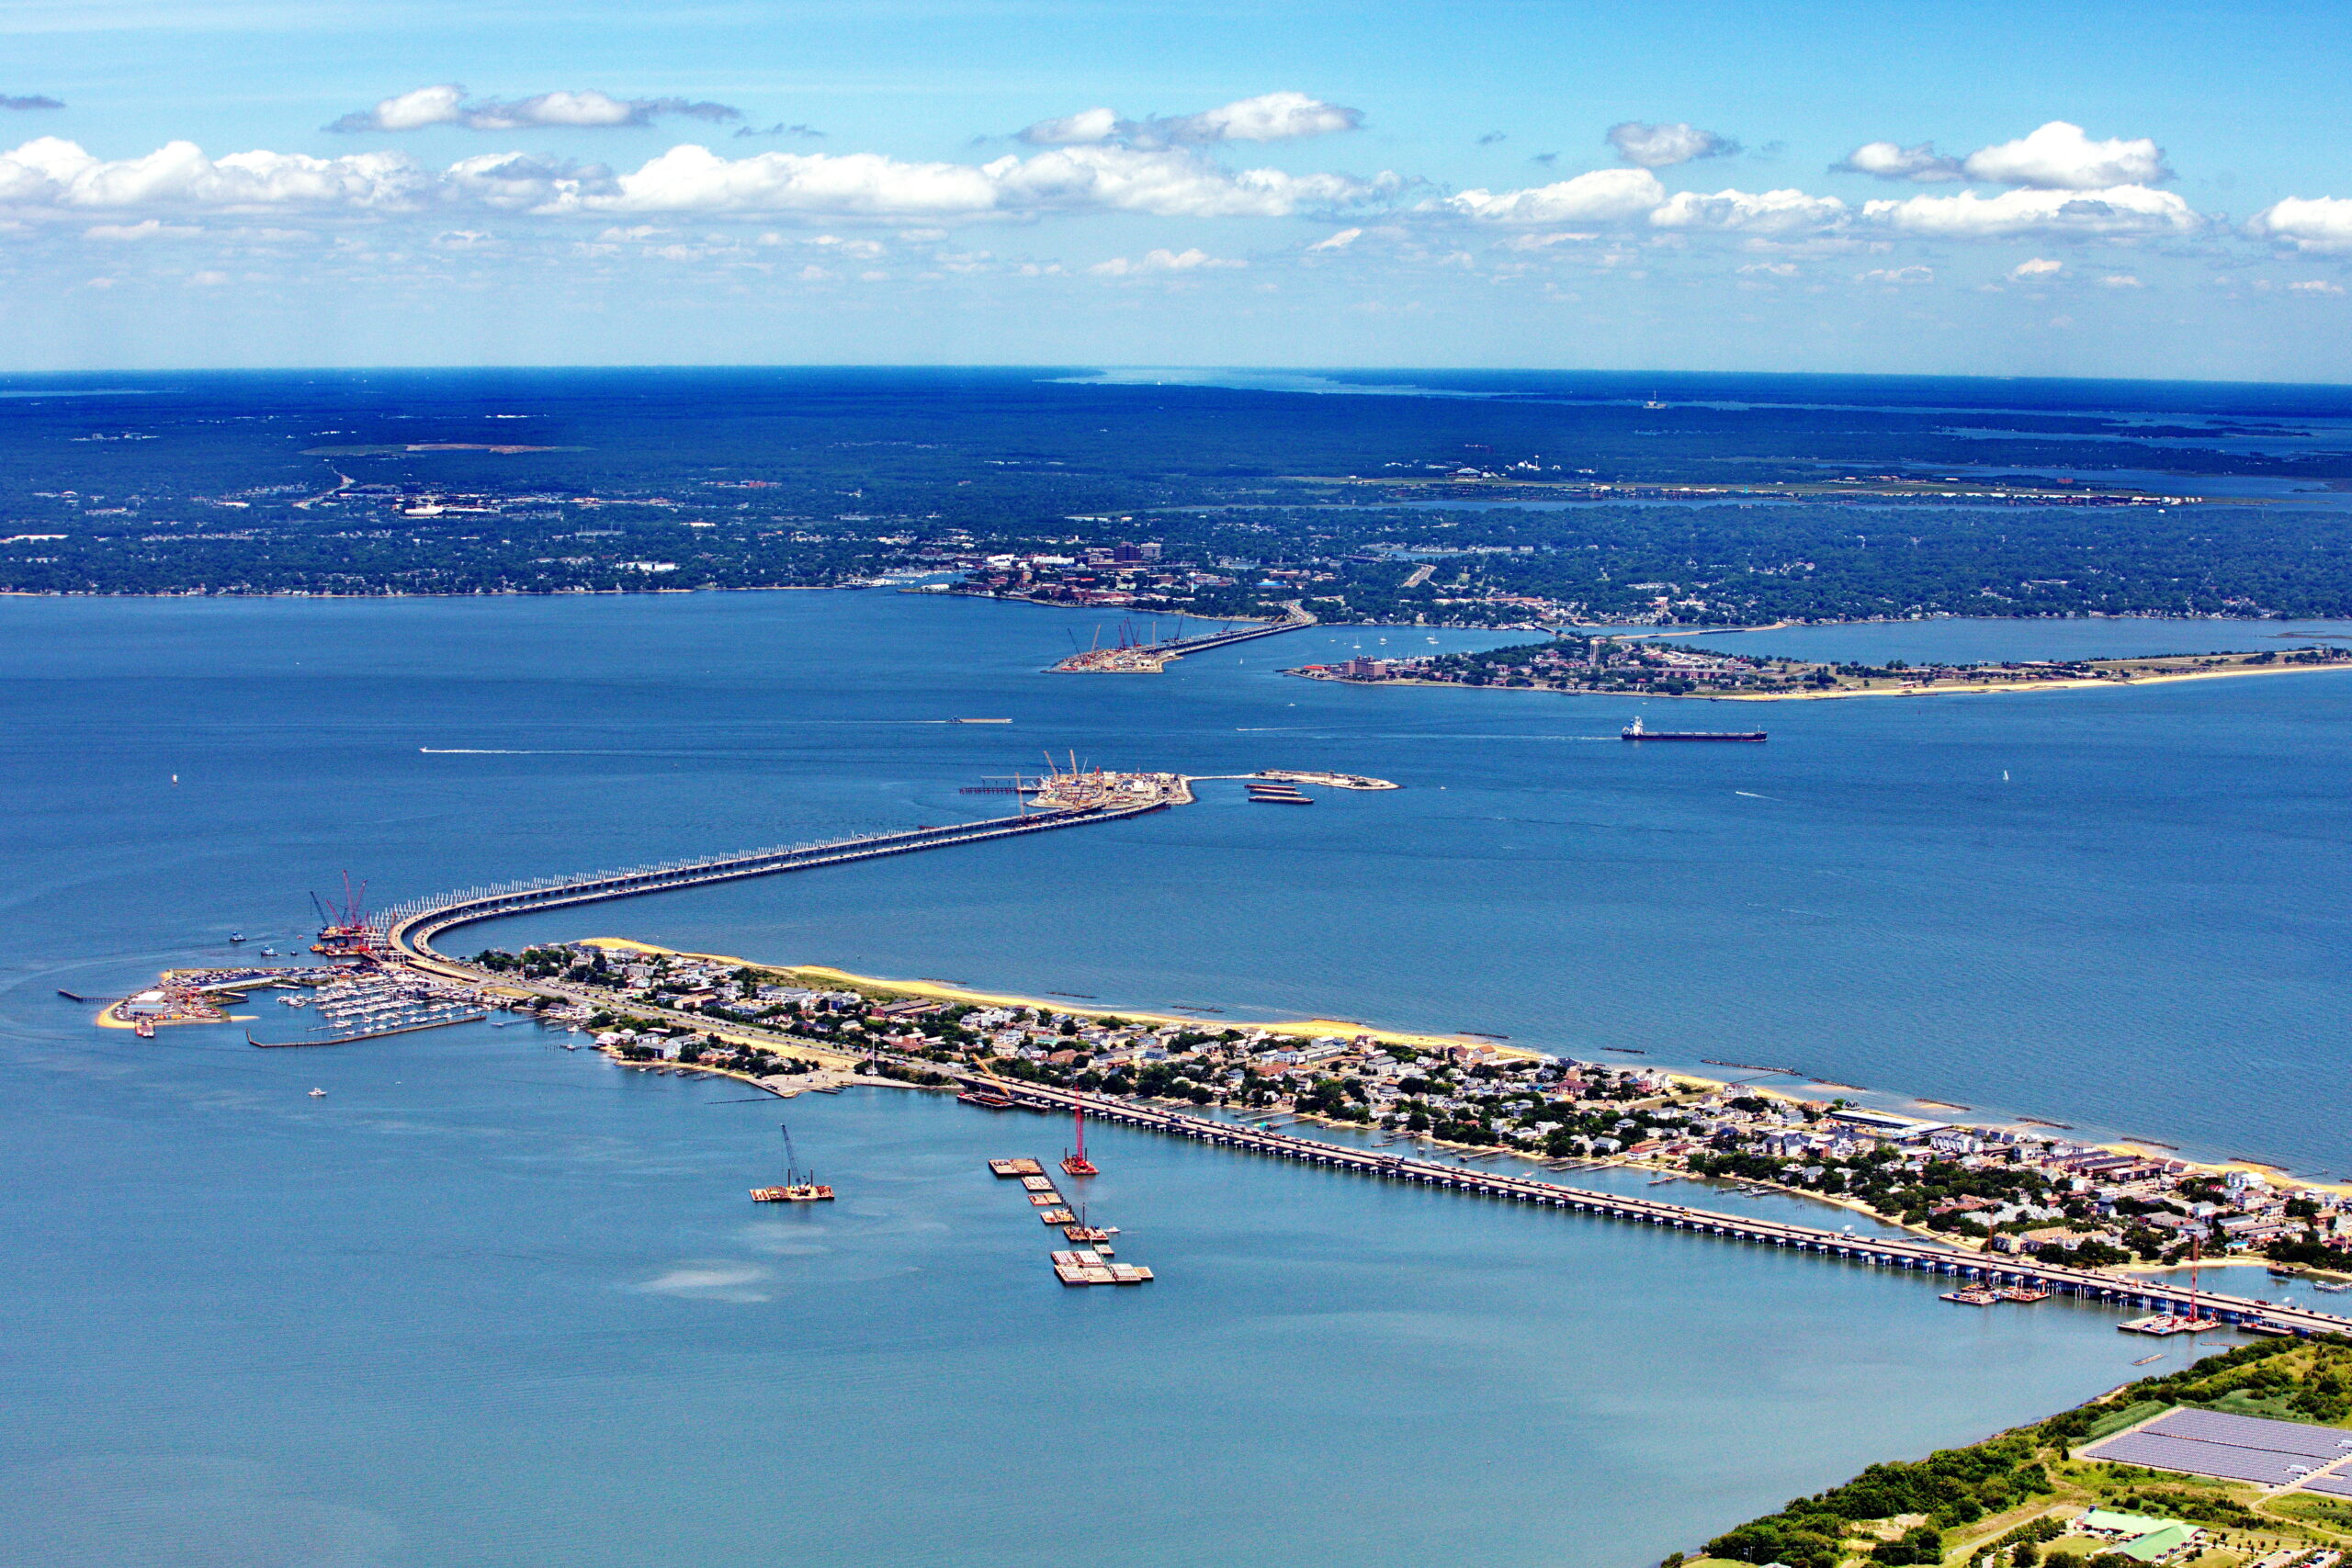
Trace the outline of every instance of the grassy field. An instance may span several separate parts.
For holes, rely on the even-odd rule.
[[[1779,1562],[1792,1568],[1872,1568],[1899,1565],[2067,1568],[2098,1561],[2104,1548],[2096,1540],[2065,1534],[2065,1524],[2091,1506],[2182,1519],[2205,1531],[2204,1548],[2182,1568],[2236,1568],[2276,1551],[2352,1548],[2352,1505],[2320,1496],[2079,1459],[2082,1447],[2180,1405],[2352,1428],[2352,1340],[2324,1341],[2267,1340],[2223,1351],[2168,1375],[2142,1380],[2074,1410],[1925,1460],[1875,1464],[1851,1481],[1724,1533],[1695,1556],[1669,1556],[1666,1568]]]

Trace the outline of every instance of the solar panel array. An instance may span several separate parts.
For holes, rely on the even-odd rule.
[[[2098,1460],[2252,1482],[2269,1486],[2283,1485],[2321,1462],[2308,1456],[2166,1436],[2143,1429],[2109,1439],[2084,1450],[2087,1456]]]
[[[2352,1473],[2338,1472],[2315,1478],[2307,1483],[2308,1490],[2334,1496],[2352,1498]]]
[[[2316,1458],[2335,1459],[2352,1455],[2352,1431],[2278,1420],[2256,1418],[2179,1406],[2140,1429],[2171,1437]]]

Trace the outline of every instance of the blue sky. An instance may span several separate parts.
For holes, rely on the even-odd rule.
[[[2345,379],[2352,310],[2352,175],[2344,94],[2352,14],[2313,5],[1373,4],[863,0],[854,4],[241,3],[0,0],[0,365],[19,368],[423,363],[1042,363],[1595,367]]]

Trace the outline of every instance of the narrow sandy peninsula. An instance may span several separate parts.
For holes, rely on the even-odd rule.
[[[1550,641],[1469,652],[1423,655],[1395,660],[1357,657],[1336,664],[1310,664],[1283,673],[1353,684],[1438,685],[1639,697],[1764,702],[1878,696],[1985,695],[2122,687],[2352,668],[2352,650],[2333,646],[2091,660],[2052,660],[1913,664],[1898,659],[1882,664],[1804,660],[1648,640],[1623,634],[1585,636],[1565,633]]]
[[[1668,1181],[1726,1182],[1820,1201],[1920,1235],[1992,1255],[2039,1256],[2124,1273],[2175,1268],[2188,1259],[2352,1280],[2352,1186],[2310,1179],[2253,1159],[2194,1161],[2150,1139],[2091,1139],[2052,1121],[1973,1117],[1966,1106],[1911,1098],[1902,1112],[1859,1104],[1837,1085],[1774,1066],[1723,1063],[1747,1077],[1712,1077],[1645,1064],[1564,1058],[1487,1034],[1398,1031],[1343,1019],[1240,1020],[1204,1007],[1179,1011],[1105,1006],[1098,998],[994,992],[932,978],[877,978],[827,965],[770,964],[609,937],[477,957],[475,964],[526,981],[562,979],[570,1014],[616,1058],[741,1070],[742,1053],[781,1033],[844,1066],[903,1082],[1027,1084],[1121,1100],[1216,1106],[1248,1118],[1346,1126],[1472,1162],[1517,1158],[1562,1171],[1621,1168]]]

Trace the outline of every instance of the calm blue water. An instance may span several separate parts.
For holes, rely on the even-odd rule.
[[[385,603],[14,601],[0,605],[0,1020],[14,1070],[0,1077],[1,1262],[0,1562],[28,1564],[1029,1563],[1086,1552],[1132,1563],[1639,1564],[1883,1457],[1975,1437],[2133,1376],[2110,1315],[2064,1305],[1960,1314],[1918,1281],[1412,1192],[1107,1132],[1094,1207],[1163,1278],[1141,1292],[1062,1292],[1044,1271],[1047,1235],[979,1167],[989,1155],[1057,1153],[1061,1129],[893,1089],[745,1105],[729,1089],[626,1076],[522,1024],[447,1031],[324,1053],[253,1053],[227,1031],[102,1035],[55,988],[109,993],[224,952],[222,934],[298,935],[317,889],[348,865],[381,895],[972,814],[956,787],[1066,747],[1113,766],[1348,768],[1408,786],[1261,814],[1214,784],[1202,805],[1136,822],[511,922],[481,941],[601,934],[1013,988],[1492,1031],[1555,1049],[1791,1063],[1836,1080],[2342,1170],[2346,675],[2329,673],[2016,699],[1650,706],[1649,718],[1770,725],[1764,748],[1626,748],[1627,703],[1520,694],[1341,688],[1277,677],[1276,666],[1336,652],[1427,649],[1421,633],[1319,629],[1131,679],[1042,677],[1080,617],[1023,606],[866,592]],[[2151,648],[2151,623],[1940,624],[1828,631],[1884,655],[2106,635],[2119,652]],[[845,1198],[824,1214],[754,1213],[741,1190],[768,1173],[779,1113]]]

